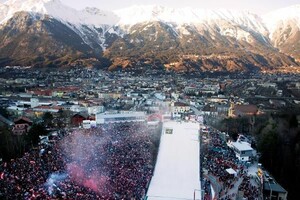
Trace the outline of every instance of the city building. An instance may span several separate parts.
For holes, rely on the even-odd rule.
[[[236,155],[237,158],[241,161],[249,161],[250,157],[252,157],[254,154],[255,153],[253,148],[250,146],[252,145],[246,142],[238,141],[237,142],[233,142],[229,143],[229,147],[231,147],[234,151]]]
[[[82,125],[83,121],[88,119],[88,114],[84,113],[78,113],[74,114],[71,118],[71,123],[73,126],[77,126],[77,127],[81,125]]]
[[[27,134],[31,127],[33,123],[31,120],[25,117],[21,117],[19,118],[14,121],[14,125],[12,129],[12,133],[15,135],[22,135]]]
[[[231,103],[228,113],[228,116],[231,117],[236,118],[236,117],[253,116],[260,114],[260,112],[257,106],[255,105],[242,105]]]
[[[266,171],[264,171],[263,188],[263,194],[266,199],[275,200],[287,200],[287,197],[288,193],[281,185],[276,182],[274,178],[269,175]]]
[[[130,122],[145,122],[146,120],[146,114],[143,112],[120,112],[118,113],[104,113],[96,114],[96,123],[99,124],[115,123]]]
[[[175,102],[171,104],[171,110],[173,114],[181,114],[186,113],[190,111],[190,106],[184,103],[179,102]]]

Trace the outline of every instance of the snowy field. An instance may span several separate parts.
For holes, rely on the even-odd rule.
[[[196,188],[196,199],[200,199],[200,195],[199,188],[200,190],[199,148],[198,133],[199,127],[199,123],[172,122],[167,122],[163,124],[163,131],[161,139],[157,161],[155,168],[154,175],[152,178],[147,195],[149,200],[175,200],[177,199],[194,200],[194,191]]]

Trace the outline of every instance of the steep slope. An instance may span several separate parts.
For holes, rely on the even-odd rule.
[[[98,26],[99,27],[103,25],[113,25],[119,21],[118,17],[109,11],[102,11],[96,8],[88,8],[79,11],[72,8],[64,5],[60,0],[9,0],[0,6],[0,23],[3,24],[12,17],[16,13],[21,11],[28,12],[33,14],[37,13],[51,16],[63,22],[67,22],[75,25],[79,25],[81,24]]]
[[[292,57],[299,57],[299,24],[300,18],[285,17],[283,21],[277,20],[275,24],[266,17],[263,19],[257,15],[247,12],[239,12],[227,10],[209,10],[189,8],[175,9],[158,6],[136,6],[111,12],[107,11],[102,11],[96,8],[88,8],[79,11],[65,6],[58,0],[9,0],[0,5],[0,65],[66,66],[71,65],[77,65],[102,66],[112,70],[120,67],[125,68],[152,66],[169,70],[202,71],[218,71],[289,70],[292,65],[299,69],[299,65]]]
[[[89,45],[92,48],[98,48],[100,47],[104,49],[106,45],[105,42],[105,36],[106,32],[110,29],[117,23],[119,19],[116,15],[109,11],[102,11],[96,8],[88,8],[79,11],[72,8],[66,6],[59,0],[9,0],[0,6],[0,23],[2,26],[18,12],[25,12],[29,13],[33,17],[42,15],[46,15],[50,18],[54,18],[67,26],[79,35],[85,43]]]
[[[292,56],[300,61],[300,5],[295,5],[297,6],[293,6],[277,10],[268,14],[263,17],[264,21],[270,32],[270,37],[272,42],[274,46],[278,48],[283,52],[287,54]]]
[[[220,70],[224,71],[251,70],[265,70],[269,68],[280,68],[292,65],[297,66],[298,64],[291,58],[279,52],[272,45],[268,37],[268,32],[261,20],[258,16],[247,12],[241,13],[225,10],[219,10],[215,11],[186,8],[184,9],[170,9],[159,6],[135,6],[130,8],[117,11],[115,12],[121,19],[118,25],[126,33],[124,37],[115,41],[112,45],[105,53],[107,57],[112,58],[114,64],[112,68],[119,66],[125,67],[132,66],[139,62],[141,57],[145,63],[154,63],[163,65],[169,69],[182,70]]]
[[[240,12],[232,10],[221,9],[215,10],[202,9],[190,8],[179,8],[177,9],[164,7],[162,6],[153,5],[151,6],[134,6],[127,8],[116,10],[114,13],[119,16],[120,20],[118,24],[122,26],[129,26],[141,23],[153,21],[159,21],[167,23],[174,23],[178,25],[189,24],[200,24],[198,23],[207,24],[222,19],[222,20],[234,23],[239,25],[261,33],[265,33],[267,31],[265,27],[262,23],[260,17],[252,13],[248,12]]]
[[[6,25],[0,29],[0,55],[2,64],[28,65],[45,66],[50,66],[75,64],[76,61],[87,60],[91,58],[95,58],[93,60],[101,59],[100,50],[102,49],[93,49],[82,41],[83,40],[71,29],[56,19],[50,18],[44,15],[40,16],[37,15],[33,16],[26,12],[19,12],[14,15],[14,17],[7,21]]]

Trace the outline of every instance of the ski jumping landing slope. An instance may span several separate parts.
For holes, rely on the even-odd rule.
[[[199,131],[199,123],[173,122],[174,121],[164,123],[162,133],[158,156],[153,177],[150,183],[147,195],[147,200],[193,200],[195,191],[195,199],[200,199],[200,170],[199,139],[198,135]]]

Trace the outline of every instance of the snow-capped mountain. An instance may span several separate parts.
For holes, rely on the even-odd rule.
[[[44,16],[48,16],[60,21],[66,25],[79,35],[83,40],[87,44],[92,47],[99,46],[103,49],[105,48],[105,42],[104,33],[117,23],[119,19],[113,12],[109,11],[103,11],[96,8],[90,8],[88,7],[83,10],[78,11],[78,10],[69,7],[62,4],[60,0],[7,0],[4,4],[0,5],[0,24],[4,24],[10,19],[18,12],[26,12],[30,14],[34,17],[36,16],[40,19],[41,15]]]
[[[279,48],[283,52],[296,58],[300,60],[300,5],[290,6],[292,7],[283,8],[267,14],[263,16],[263,20],[267,27],[269,31],[270,35],[269,36],[275,47]]]
[[[219,21],[226,21],[255,30],[261,32],[265,32],[266,30],[259,16],[249,12],[240,12],[232,10],[221,9],[217,10],[201,9],[190,8],[190,7],[176,9],[172,8],[163,7],[163,6],[152,5],[150,6],[134,6],[127,8],[114,11],[120,18],[119,24],[124,25],[133,25],[144,22],[157,21],[168,23],[176,23],[177,25],[190,24],[204,24],[208,25],[214,22]]]
[[[83,61],[114,67],[123,66],[133,66],[141,60],[150,63],[159,61],[162,66],[180,65],[180,69],[190,67],[203,70],[237,70],[264,69],[269,67],[298,66],[298,63],[286,54],[296,57],[293,53],[287,52],[291,49],[285,48],[286,38],[299,38],[299,6],[276,12],[262,17],[246,11],[242,12],[221,9],[217,10],[210,10],[190,8],[173,9],[161,6],[134,6],[114,11],[103,11],[97,8],[88,8],[81,10],[77,10],[64,5],[58,0],[9,0],[0,5],[0,64],[16,64],[47,65],[53,66],[58,65],[69,65],[73,63],[87,63]],[[297,53],[300,47],[294,44],[293,51]],[[275,18],[278,14],[282,15],[286,14],[285,18]],[[287,33],[291,26],[292,31]]]
[[[291,21],[295,24],[294,25],[300,28],[300,5],[296,5],[294,6],[293,6],[276,10],[267,14],[263,16],[263,20],[270,33],[271,36],[271,38],[274,33],[279,27],[279,26],[283,26],[287,23]]]
[[[23,11],[28,12],[34,14],[39,13],[37,14],[48,15],[60,20],[71,23],[75,25],[82,25],[80,24],[89,25],[99,26],[106,25],[113,25],[119,21],[118,17],[109,11],[103,11],[96,8],[87,8],[83,10],[79,11],[70,7],[63,5],[60,0],[7,0],[4,4],[0,5],[0,24],[5,23],[9,19],[17,12]]]

